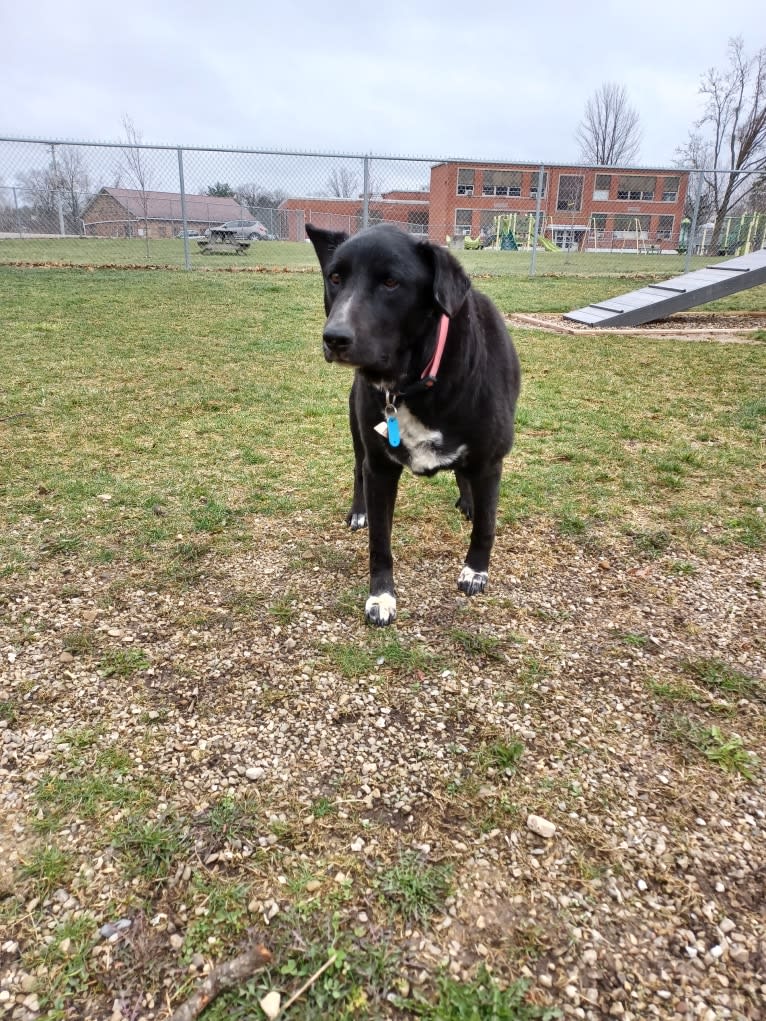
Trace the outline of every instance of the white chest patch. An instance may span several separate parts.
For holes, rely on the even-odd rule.
[[[441,431],[427,428],[403,403],[398,409],[398,420],[401,440],[409,452],[408,466],[414,474],[422,474],[450,466],[460,459],[467,449],[464,444],[453,450],[444,450],[443,445],[443,435]]]

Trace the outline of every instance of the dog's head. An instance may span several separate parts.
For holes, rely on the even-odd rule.
[[[416,240],[394,226],[382,224],[349,237],[345,233],[326,231],[307,224],[306,232],[314,247],[324,276],[324,291],[327,319],[323,334],[324,358],[358,368],[372,381],[394,383],[420,371],[424,345],[432,338],[440,314],[455,316],[463,305],[471,284],[460,264],[443,248]]]

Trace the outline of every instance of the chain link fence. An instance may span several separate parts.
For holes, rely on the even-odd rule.
[[[762,177],[724,218],[708,207],[705,173],[676,168],[635,169],[388,157],[353,154],[297,153],[0,138],[0,262],[199,267],[233,256],[243,265],[312,267],[316,264],[305,234],[306,223],[351,234],[373,223],[391,222],[415,236],[474,254],[463,257],[476,271],[507,274],[556,274],[677,273],[708,260],[741,254],[766,246],[766,185]]]

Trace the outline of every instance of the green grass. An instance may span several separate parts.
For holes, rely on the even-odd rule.
[[[683,663],[684,670],[701,686],[724,697],[728,695],[762,700],[766,699],[766,685],[761,681],[743,673],[736,668],[722,660],[711,658],[710,659],[688,660]]]
[[[153,272],[22,270],[0,266],[0,297],[4,310],[4,385],[0,395],[0,491],[3,501],[0,560],[10,572],[42,559],[101,565],[126,554],[136,563],[162,563],[169,581],[195,580],[207,555],[249,542],[248,515],[279,517],[301,510],[342,521],[351,499],[351,452],[346,423],[349,373],[324,363],[319,348],[322,321],[321,280],[313,274],[173,274]],[[680,344],[612,337],[570,338],[518,330],[516,337],[524,372],[516,450],[507,463],[501,499],[501,528],[541,514],[552,517],[565,535],[590,541],[605,529],[633,534],[637,547],[651,555],[716,544],[760,548],[766,541],[761,495],[755,489],[766,360],[760,347]],[[507,311],[537,307],[559,310],[612,294],[621,284],[604,278],[522,279],[492,276],[477,282]],[[404,479],[398,512],[403,543],[410,523],[430,512],[453,523],[454,482],[442,475],[428,482]],[[279,596],[272,612],[289,616],[289,608]],[[757,305],[763,288],[744,293]]]
[[[415,852],[404,852],[397,863],[383,871],[379,880],[379,889],[387,904],[397,912],[406,923],[425,922],[436,912],[445,911],[445,902],[452,889],[452,868],[447,865],[427,865]]]
[[[65,885],[72,873],[72,859],[70,855],[63,851],[55,844],[37,846],[30,856],[24,860],[19,871],[20,877],[25,881],[30,883],[36,895],[41,898],[48,896],[54,889]]]
[[[189,839],[178,820],[170,817],[150,822],[138,815],[128,815],[117,824],[112,835],[112,845],[119,856],[130,877],[152,884],[160,884],[167,880],[176,865],[179,858],[189,846]]]
[[[448,976],[442,976],[438,983],[435,997],[426,1002],[415,996],[401,1006],[427,1021],[550,1021],[563,1015],[557,1008],[543,1008],[530,1003],[527,997],[528,983],[520,980],[503,989],[482,962],[475,980],[463,984]]]
[[[678,739],[695,750],[711,763],[728,772],[737,773],[750,782],[755,780],[754,771],[759,765],[758,757],[745,748],[742,738],[737,734],[725,734],[718,726],[701,724],[682,716],[675,719],[673,723],[673,732]]]

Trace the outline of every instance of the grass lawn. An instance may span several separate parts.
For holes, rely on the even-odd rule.
[[[183,242],[177,238],[159,240],[96,238],[1,238],[0,243],[0,264],[19,262],[50,263],[97,266],[152,265],[180,268],[184,266]],[[648,279],[667,278],[685,271],[685,255],[642,255],[631,251],[612,253],[547,252],[542,250],[537,253],[536,276],[592,276],[596,277],[645,275]],[[253,242],[248,252],[241,255],[221,253],[202,255],[194,238],[189,240],[190,257],[195,268],[216,269],[236,269],[260,267],[317,270],[313,247],[306,242]],[[531,254],[527,251],[467,251],[456,248],[455,253],[472,274],[495,276],[529,277]],[[719,260],[709,257],[694,257],[689,268],[696,269]]]
[[[248,540],[236,523],[248,512],[272,514],[323,508],[337,519],[349,504],[351,455],[345,432],[348,374],[323,362],[318,345],[322,322],[320,280],[316,275],[172,274],[150,272],[6,270],[1,275],[5,325],[0,413],[4,457],[0,468],[5,524],[0,537],[7,571],[55,550],[67,549],[94,560],[108,560],[118,549],[138,559],[172,554],[179,536],[205,535],[218,544]],[[762,495],[757,482],[766,388],[763,347],[689,344],[609,336],[573,338],[520,330],[516,337],[524,373],[516,448],[505,473],[500,521],[513,524],[544,513],[566,529],[661,533],[682,546],[759,544],[763,539]],[[493,278],[479,282],[504,310],[558,310],[613,291],[616,281],[564,279],[532,282]],[[403,486],[402,516],[421,504],[438,507],[453,484],[445,474],[426,484]],[[755,305],[761,290],[743,293]]]

